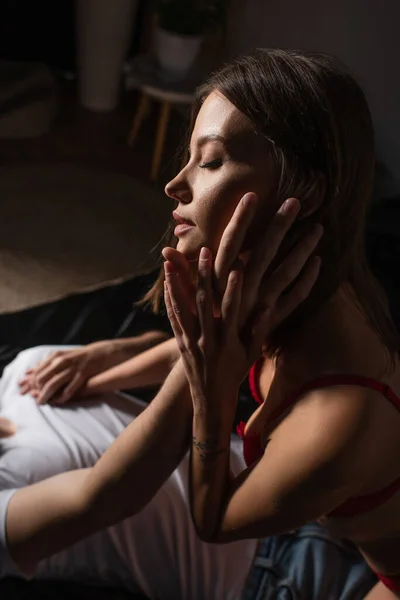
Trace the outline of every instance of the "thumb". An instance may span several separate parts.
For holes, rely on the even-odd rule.
[[[0,417],[0,439],[9,437],[15,434],[17,430],[17,428],[15,424],[8,419],[4,417]]]
[[[63,404],[69,401],[75,396],[77,396],[79,391],[83,386],[85,382],[85,378],[81,375],[77,375],[65,388],[55,403],[56,404]]]

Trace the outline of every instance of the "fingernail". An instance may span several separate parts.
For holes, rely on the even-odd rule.
[[[169,261],[165,261],[164,263],[164,267],[165,273],[170,274],[168,273],[173,273],[175,270],[173,263]]]
[[[246,193],[242,199],[242,201],[243,205],[247,208],[255,205],[257,201],[257,196],[253,193]]]
[[[279,211],[282,214],[287,214],[293,211],[294,212],[298,212],[300,208],[300,204],[298,200],[295,198],[289,198],[283,203]]]
[[[200,254],[199,259],[203,261],[207,260],[209,259],[211,254],[210,250],[206,247],[202,247],[200,251]]]

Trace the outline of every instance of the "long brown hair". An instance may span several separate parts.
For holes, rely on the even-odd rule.
[[[269,351],[274,354],[279,353],[286,337],[292,333],[297,324],[317,309],[342,286],[346,285],[355,296],[360,308],[386,348],[392,363],[398,351],[398,336],[389,313],[385,296],[366,264],[364,243],[366,215],[372,194],[375,164],[374,138],[370,112],[363,92],[345,67],[328,55],[272,49],[261,49],[252,55],[241,57],[218,70],[198,89],[192,112],[192,126],[204,100],[213,91],[218,91],[251,120],[257,132],[267,138],[276,170],[276,193],[278,202],[293,196],[301,200],[302,212],[307,213],[307,205],[315,194],[315,182],[324,179],[324,196],[319,207],[309,218],[299,221],[299,227],[304,227],[304,222],[321,222],[324,227],[324,236],[318,251],[323,260],[318,281],[309,297],[277,330],[269,343]],[[162,294],[163,273],[144,299],[158,311]]]

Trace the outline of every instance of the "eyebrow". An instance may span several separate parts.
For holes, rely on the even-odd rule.
[[[199,137],[197,141],[197,145],[201,147],[205,144],[210,141],[218,141],[226,145],[227,142],[225,138],[220,135],[216,134],[206,134],[204,135]]]

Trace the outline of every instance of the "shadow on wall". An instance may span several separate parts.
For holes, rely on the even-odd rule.
[[[400,46],[398,27],[400,20],[400,2],[396,0],[304,0],[281,0],[277,2],[266,2],[262,0],[254,0],[246,3],[233,0],[229,39],[231,55],[250,51],[257,47],[271,47],[294,48],[333,54],[347,64],[365,91],[370,105],[375,127],[378,157],[385,163],[389,176],[385,176],[385,187],[382,191],[382,198],[400,191],[400,79],[397,75]]]

